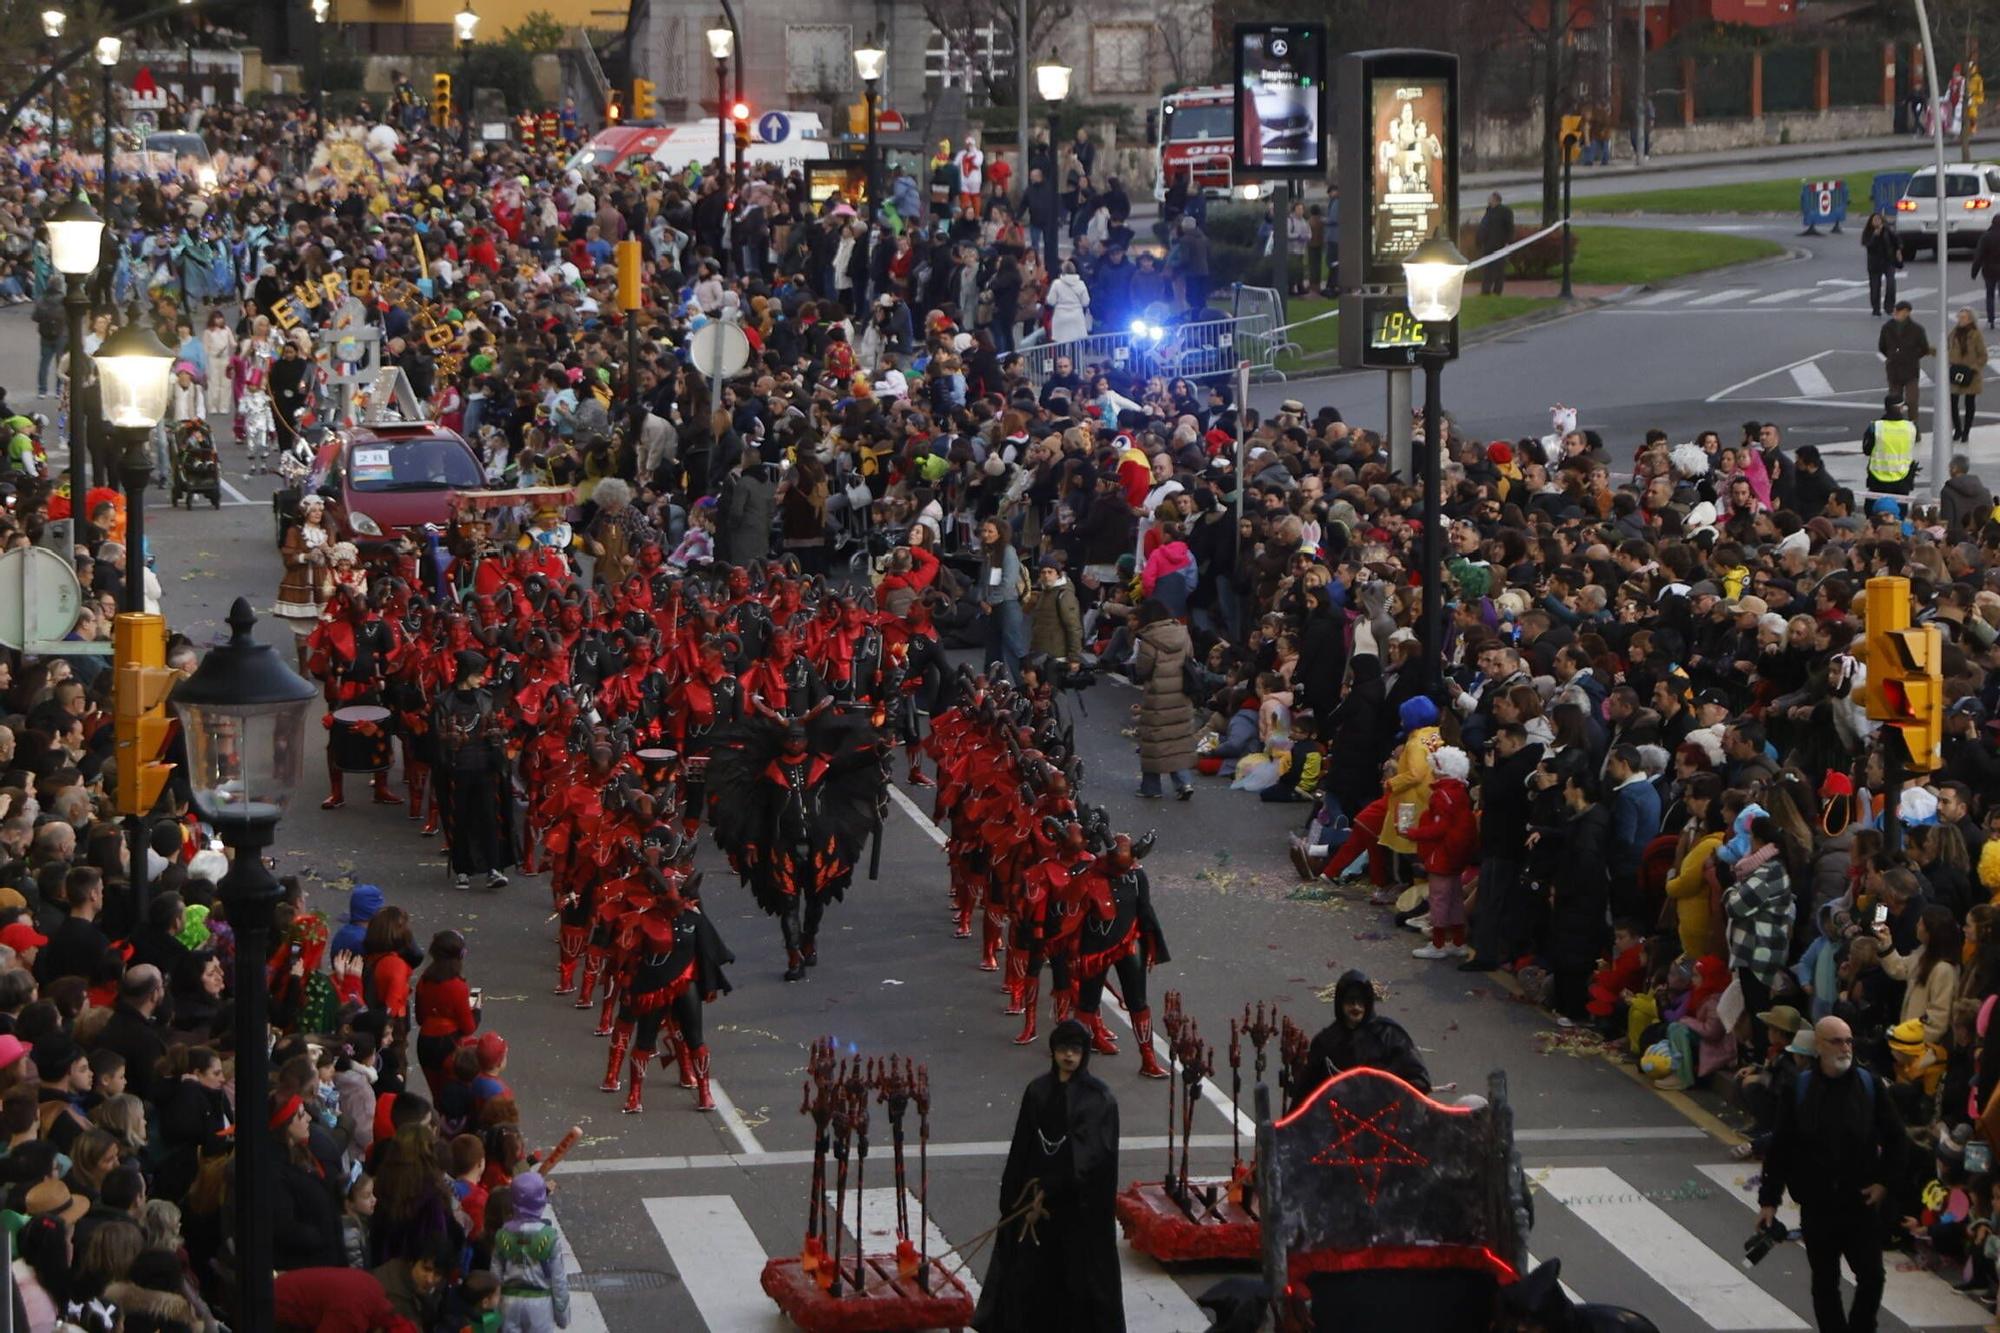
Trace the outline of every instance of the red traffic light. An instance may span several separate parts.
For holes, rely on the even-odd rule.
[[[729,114],[732,119],[741,122],[749,120],[752,112],[748,102],[738,101],[731,104],[729,108]]]

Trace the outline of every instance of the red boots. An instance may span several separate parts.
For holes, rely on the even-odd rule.
[[[710,1055],[707,1047],[703,1045],[693,1048],[692,1060],[697,1086],[696,1109],[700,1111],[712,1111],[717,1108],[711,1093],[710,1080]]]
[[[1039,1004],[1040,976],[1032,976],[1024,980],[1018,993],[1025,1018],[1023,1028],[1014,1040],[1015,1045],[1030,1045],[1036,1040]]]
[[[982,911],[982,955],[978,970],[989,972],[997,971],[999,967],[997,955],[1003,936],[1004,913],[989,907]]]
[[[632,1040],[634,1025],[629,1023],[620,1023],[613,1034],[605,1076],[600,1086],[600,1091],[615,1092],[620,1088],[619,1075],[620,1067],[626,1056]]]
[[[696,1075],[690,1047],[682,1040],[676,1043],[676,1052],[679,1069],[679,1083],[682,1088],[691,1090],[697,1087]]]
[[[653,1057],[654,1052],[650,1050],[639,1050],[632,1052],[630,1059],[630,1081],[626,1100],[621,1109],[624,1114],[637,1114],[643,1112],[642,1097],[646,1066]]]
[[[1007,958],[1004,988],[1008,997],[1004,1014],[1017,1015],[1023,1012],[1021,994],[1026,981],[1028,956],[1024,950],[1010,948]]]
[[[559,995],[571,994],[576,988],[576,975],[583,953],[588,933],[584,927],[573,927],[565,925],[559,930],[559,957],[558,984],[553,993]]]
[[[1100,1012],[1085,1012],[1080,1015],[1081,1022],[1091,1032],[1091,1050],[1111,1057],[1119,1053],[1119,1048],[1115,1040],[1104,1024]]]
[[[587,1009],[591,1007],[597,983],[604,971],[606,961],[602,953],[593,949],[588,952],[584,961],[581,989],[572,1007],[579,1009]]]
[[[320,807],[324,810],[336,810],[344,807],[344,773],[334,766],[329,759],[328,770],[330,793]]]
[[[372,800],[374,804],[393,805],[401,805],[403,801],[389,790],[387,770],[374,773],[372,784]]]
[[[1134,1035],[1138,1046],[1140,1061],[1140,1076],[1151,1079],[1166,1079],[1170,1077],[1169,1071],[1159,1065],[1153,1047],[1150,1008],[1141,1008],[1133,1014]]]

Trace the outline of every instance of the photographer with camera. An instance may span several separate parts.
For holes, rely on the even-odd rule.
[[[1801,1233],[1811,1271],[1812,1298],[1818,1329],[1840,1333],[1873,1333],[1884,1288],[1882,1204],[1890,1181],[1898,1178],[1909,1140],[1893,1101],[1874,1074],[1855,1063],[1853,1030],[1841,1018],[1828,1016],[1814,1026],[1819,1060],[1780,1092],[1771,1143],[1764,1164],[1759,1195],[1759,1233],[1745,1249],[1753,1259],[1769,1248],[1757,1244],[1772,1229],[1778,1205],[1787,1187],[1800,1207]],[[1841,1287],[1843,1259],[1854,1274],[1855,1294],[1851,1311],[1843,1309]]]
[[[1038,560],[1037,583],[1030,600],[1030,652],[1061,660],[1072,672],[1080,665],[1082,653],[1082,617],[1075,588],[1065,576],[1063,559],[1058,555],[1045,555]]]

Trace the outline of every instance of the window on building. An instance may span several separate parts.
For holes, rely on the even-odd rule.
[[[925,51],[925,82],[928,95],[946,88],[963,88],[971,105],[983,106],[991,103],[991,90],[995,85],[1006,86],[1015,78],[1012,27],[985,26],[970,30],[956,49],[951,37],[934,28],[927,39]]]
[[[1098,24],[1092,26],[1090,35],[1091,89],[1095,94],[1123,94],[1146,93],[1152,89],[1150,58],[1152,30],[1148,24]]]
[[[853,27],[847,24],[788,24],[785,29],[786,93],[797,95],[808,95],[851,92],[854,88],[855,74],[852,53],[854,44]]]

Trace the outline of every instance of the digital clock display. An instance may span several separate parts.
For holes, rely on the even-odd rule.
[[[1410,315],[1407,309],[1383,308],[1378,307],[1370,311],[1367,333],[1369,347],[1378,349],[1422,348],[1425,344],[1428,336],[1427,326]]]

